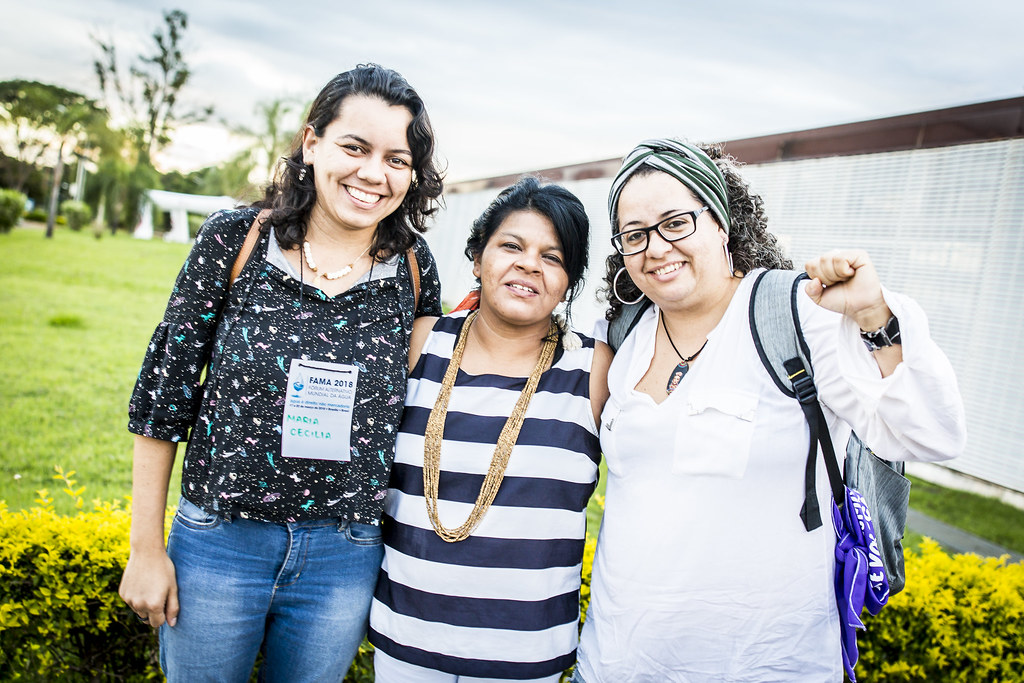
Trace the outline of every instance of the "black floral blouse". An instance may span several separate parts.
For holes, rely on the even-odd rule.
[[[300,282],[266,259],[269,233],[262,236],[249,263],[228,292],[229,272],[257,212],[255,208],[216,212],[204,224],[174,286],[165,314],[150,342],[129,406],[130,432],[171,442],[189,439],[183,464],[182,495],[199,507],[218,514],[281,522],[333,517],[379,525],[406,388],[408,344],[413,322],[413,284],[405,253],[375,265],[367,277],[336,297],[326,297],[319,289]],[[292,357],[350,364],[359,367],[348,462],[281,457],[281,435],[286,381]],[[418,239],[415,249],[420,272],[420,294],[415,316],[440,315],[440,285],[434,260],[424,240]]]

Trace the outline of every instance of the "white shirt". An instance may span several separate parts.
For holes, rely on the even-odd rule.
[[[829,519],[829,486],[822,461],[817,466],[817,487],[825,524],[808,533],[799,519],[809,432],[797,402],[781,393],[763,367],[754,348],[747,316],[754,272],[745,278],[701,355],[677,389],[660,405],[634,388],[651,363],[658,321],[658,307],[651,307],[617,353],[609,372],[610,398],[602,414],[601,443],[609,468],[606,504],[593,571],[591,602],[579,651],[579,668],[587,683],[658,681],[842,681],[838,615],[833,590],[834,531]],[[884,379],[860,339],[855,323],[800,297],[800,317],[810,350],[817,385],[839,458],[843,456],[851,425],[874,450],[890,460],[941,460],[961,453],[965,441],[963,409],[950,363],[929,337],[923,311],[907,298],[885,291],[885,300],[901,322],[904,360],[892,375]]]

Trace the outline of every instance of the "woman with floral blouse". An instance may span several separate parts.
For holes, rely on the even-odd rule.
[[[251,207],[217,213],[206,221],[174,287],[164,317],[151,340],[130,405],[129,430],[135,433],[131,551],[119,593],[141,620],[160,630],[160,663],[169,681],[249,680],[258,652],[263,652],[261,680],[341,680],[363,638],[382,549],[379,526],[406,385],[409,339],[414,317],[440,315],[439,284],[433,258],[421,236],[443,184],[434,160],[434,135],[421,98],[397,72],[367,64],[334,77],[313,102],[299,141],[261,201]],[[178,441],[188,440],[183,462],[181,499],[165,549],[163,531],[166,494]],[[258,239],[247,260],[238,256],[249,234]],[[232,283],[235,263],[246,264]]]

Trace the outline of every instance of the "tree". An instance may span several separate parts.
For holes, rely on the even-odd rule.
[[[163,175],[162,180],[163,189],[175,192],[215,196],[230,196],[243,201],[254,201],[262,197],[259,188],[250,183],[248,178],[255,165],[249,151],[244,151],[219,164],[201,169],[185,174],[175,171]]]
[[[106,125],[106,113],[92,100],[79,93],[54,85],[22,80],[0,82],[0,104],[5,122],[14,129],[19,167],[14,188],[20,190],[31,172],[49,152],[57,152],[53,171],[47,230],[47,238],[52,234],[66,154],[82,151],[87,145],[91,132]]]
[[[63,127],[63,121],[68,111],[92,103],[85,96],[55,85],[23,80],[13,80],[0,83],[0,113],[6,126],[13,131],[14,148],[4,151],[19,161],[19,167],[15,173],[14,189],[21,191],[31,171],[39,165],[48,151],[52,150],[57,140],[57,129]]]
[[[206,119],[212,114],[212,107],[196,110],[183,111],[178,96],[192,75],[180,45],[188,24],[187,14],[179,9],[163,12],[163,27],[155,30],[152,35],[156,50],[150,55],[138,55],[125,74],[121,68],[113,41],[92,37],[101,54],[94,62],[94,69],[109,109],[118,117],[125,121],[125,128],[135,146],[140,164],[151,165],[152,154],[170,142],[170,133],[179,125]]]
[[[290,151],[289,146],[295,134],[295,124],[292,120],[299,104],[296,99],[285,97],[257,103],[256,109],[259,119],[259,129],[253,129],[243,126],[234,126],[233,131],[252,139],[250,153],[255,164],[259,164],[266,178],[270,179],[280,158]]]
[[[90,99],[58,107],[55,113],[53,127],[57,142],[57,157],[53,172],[53,178],[48,208],[46,238],[53,237],[55,220],[58,208],[60,190],[65,162],[65,153],[76,152],[88,141],[90,128],[106,125],[106,114]]]

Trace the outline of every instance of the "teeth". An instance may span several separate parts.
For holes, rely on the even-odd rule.
[[[663,275],[677,270],[683,266],[679,263],[674,263],[655,270],[652,272],[656,275]]]
[[[525,292],[532,293],[537,293],[533,289],[511,282],[509,286],[520,290]]]
[[[375,203],[381,199],[381,195],[372,194],[364,192],[353,187],[346,187],[348,193],[355,198],[364,202],[371,203]]]

